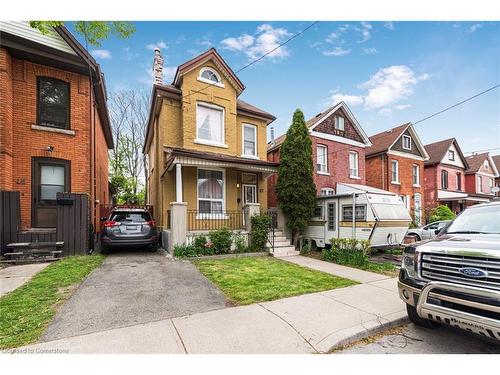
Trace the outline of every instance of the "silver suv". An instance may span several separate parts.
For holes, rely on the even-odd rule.
[[[426,225],[422,227],[414,228],[410,228],[406,234],[407,236],[411,235],[415,236],[416,241],[426,240],[435,238],[441,229],[445,227],[451,220],[444,220],[442,221],[437,221]]]
[[[500,341],[500,202],[495,202],[473,206],[465,210],[443,229],[435,239],[408,245],[403,252],[403,260],[398,282],[400,298],[406,303],[408,316],[413,323],[431,328],[441,324],[446,324]]]

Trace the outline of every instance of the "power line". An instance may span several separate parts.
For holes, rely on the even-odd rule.
[[[500,150],[500,147],[495,147],[497,148],[493,148],[480,150],[469,151],[465,152],[465,154],[474,153],[478,153],[487,152],[491,151]]]
[[[255,64],[266,57],[287,44],[294,39],[298,37],[314,26],[320,22],[318,21],[314,21],[309,25],[305,28],[297,33],[294,34],[289,38],[271,50],[259,57],[246,64],[246,65],[236,71],[235,73],[238,73],[251,66]],[[200,93],[209,87],[213,87],[213,84],[207,84],[206,86],[196,91],[190,93],[182,98],[186,98],[196,93]]]
[[[426,117],[415,122],[413,122],[413,125],[420,123],[436,116],[451,109],[463,104],[475,98],[495,89],[499,87],[500,87],[500,83],[496,85],[491,87],[481,92],[461,101],[435,113]]]

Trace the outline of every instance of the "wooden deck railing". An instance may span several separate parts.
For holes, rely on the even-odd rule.
[[[245,229],[244,216],[244,210],[227,211],[223,211],[215,213],[204,213],[197,210],[187,210],[187,231],[197,231],[214,230],[223,228],[227,228],[233,230]]]

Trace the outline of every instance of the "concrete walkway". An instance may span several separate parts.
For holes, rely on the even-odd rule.
[[[5,268],[0,270],[0,297],[16,289],[21,286],[32,278],[36,274],[46,267],[52,263],[38,263],[34,264],[30,264],[11,266]]]
[[[115,329],[33,345],[27,350],[41,351],[54,349],[71,353],[270,353],[326,353],[338,347],[396,325],[407,322],[404,303],[398,297],[396,279],[344,267],[340,268],[331,268],[329,263],[309,258],[293,257],[292,262],[300,264],[307,262],[309,267],[331,273],[351,271],[351,273],[340,275],[360,281],[364,278],[364,283],[350,287],[309,294],[245,306],[234,307]]]

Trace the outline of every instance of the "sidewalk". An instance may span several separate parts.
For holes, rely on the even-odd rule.
[[[405,306],[398,296],[396,279],[303,257],[298,256],[285,259],[301,265],[346,277],[363,283],[355,286],[249,305],[218,310],[115,329],[33,345],[26,348],[35,352],[50,350],[66,351],[70,353],[249,353],[326,353],[336,348],[386,328],[406,322]]]
[[[37,263],[35,264],[31,264],[11,266],[5,268],[0,270],[0,297],[16,289],[28,281],[37,273],[49,265],[51,263]]]

